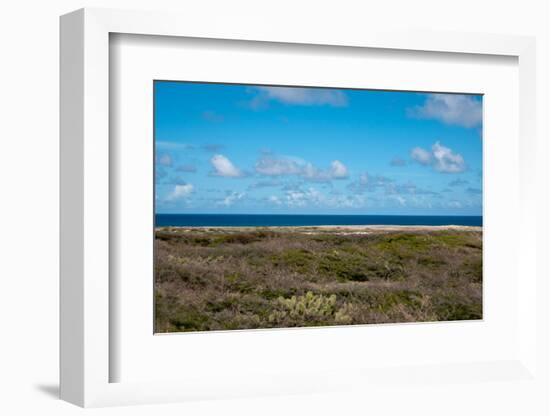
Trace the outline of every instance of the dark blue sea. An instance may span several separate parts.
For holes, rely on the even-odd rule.
[[[156,214],[156,226],[183,226],[187,227],[196,226],[308,226],[335,225],[435,225],[482,226],[482,216],[411,216],[389,215],[274,215],[252,214]]]

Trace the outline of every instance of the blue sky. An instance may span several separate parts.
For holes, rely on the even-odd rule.
[[[155,155],[156,213],[362,214],[415,215],[482,215],[482,97],[473,95],[310,88],[234,85],[156,81],[155,86]]]

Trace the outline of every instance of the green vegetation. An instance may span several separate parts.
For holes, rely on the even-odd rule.
[[[344,229],[307,227],[299,228],[267,228],[161,228],[156,231],[155,304],[156,332],[167,332],[358,324],[402,322],[479,319],[482,315],[482,235],[480,230],[443,230],[409,229],[402,231]]]

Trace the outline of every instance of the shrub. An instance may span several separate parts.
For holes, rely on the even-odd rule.
[[[329,296],[320,295],[316,295],[309,290],[305,295],[288,298],[279,297],[276,301],[276,311],[269,315],[269,321],[275,323],[287,322],[296,324],[311,323],[321,323],[327,321],[334,313],[336,301],[336,295],[333,294]]]
[[[314,255],[308,251],[304,249],[288,249],[279,254],[272,256],[271,260],[274,266],[279,267],[283,267],[292,269],[294,271],[302,273],[306,272],[310,269],[312,264],[315,259]]]
[[[361,257],[354,255],[348,255],[343,252],[337,252],[335,253],[327,254],[320,259],[319,265],[319,269],[321,273],[329,277],[337,278],[340,281],[345,281],[349,280],[354,281],[368,281],[370,277],[368,266]]]
[[[267,288],[260,291],[260,295],[264,298],[270,300],[276,299],[280,297],[290,297],[296,294],[297,290],[294,288]]]
[[[447,264],[444,260],[437,258],[433,256],[428,256],[424,257],[420,257],[417,261],[419,265],[431,268],[435,268]]]
[[[421,233],[415,234],[404,233],[394,234],[393,233],[386,236],[383,236],[376,246],[379,250],[391,252],[408,252],[412,251],[416,252],[422,252],[427,250],[431,247],[432,243],[430,240],[430,236]]]
[[[157,228],[155,259],[155,331],[162,332],[357,324],[438,320],[480,319],[482,312],[482,270],[481,233],[465,231],[428,231],[359,233],[308,229],[192,228]]]
[[[439,320],[451,321],[454,320],[465,320],[482,319],[482,310],[481,303],[474,304],[466,303],[462,303],[444,302],[437,305],[436,311]]]
[[[379,310],[384,312],[388,312],[393,308],[398,305],[402,305],[408,309],[418,309],[421,305],[421,300],[422,296],[418,292],[409,290],[397,290],[383,293],[378,297],[377,302]]]
[[[464,270],[465,275],[469,277],[470,281],[477,283],[482,283],[482,258],[472,258],[474,259],[469,259],[464,262],[462,266]]]
[[[334,319],[337,324],[343,325],[347,325],[353,323],[353,315],[356,309],[355,306],[349,303],[345,303],[341,308],[337,310],[335,314]]]

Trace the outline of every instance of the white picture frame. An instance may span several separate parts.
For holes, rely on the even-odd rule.
[[[190,400],[194,399],[279,394],[314,393],[397,383],[393,380],[419,379],[429,384],[436,380],[459,380],[478,384],[490,374],[501,374],[504,380],[537,382],[536,339],[536,231],[534,178],[535,172],[535,43],[533,38],[501,35],[364,30],[334,33],[314,28],[306,33],[297,28],[281,28],[275,25],[219,20],[207,25],[191,16],[101,9],[83,9],[61,17],[61,352],[61,398],[81,406],[101,406]],[[292,374],[283,372],[260,380],[236,380],[223,373],[217,382],[196,376],[178,381],[112,382],[110,368],[118,358],[111,348],[110,310],[114,308],[109,277],[114,263],[109,251],[110,231],[110,172],[113,168],[109,153],[109,36],[114,33],[195,38],[275,42],[286,44],[329,45],[336,47],[375,48],[459,54],[505,55],[518,58],[519,65],[519,122],[520,208],[518,220],[518,269],[523,273],[517,291],[518,341],[517,354],[505,360],[475,362],[458,365],[451,362],[404,369],[386,368],[351,371],[345,368],[330,371],[330,377],[320,379],[318,374]]]

